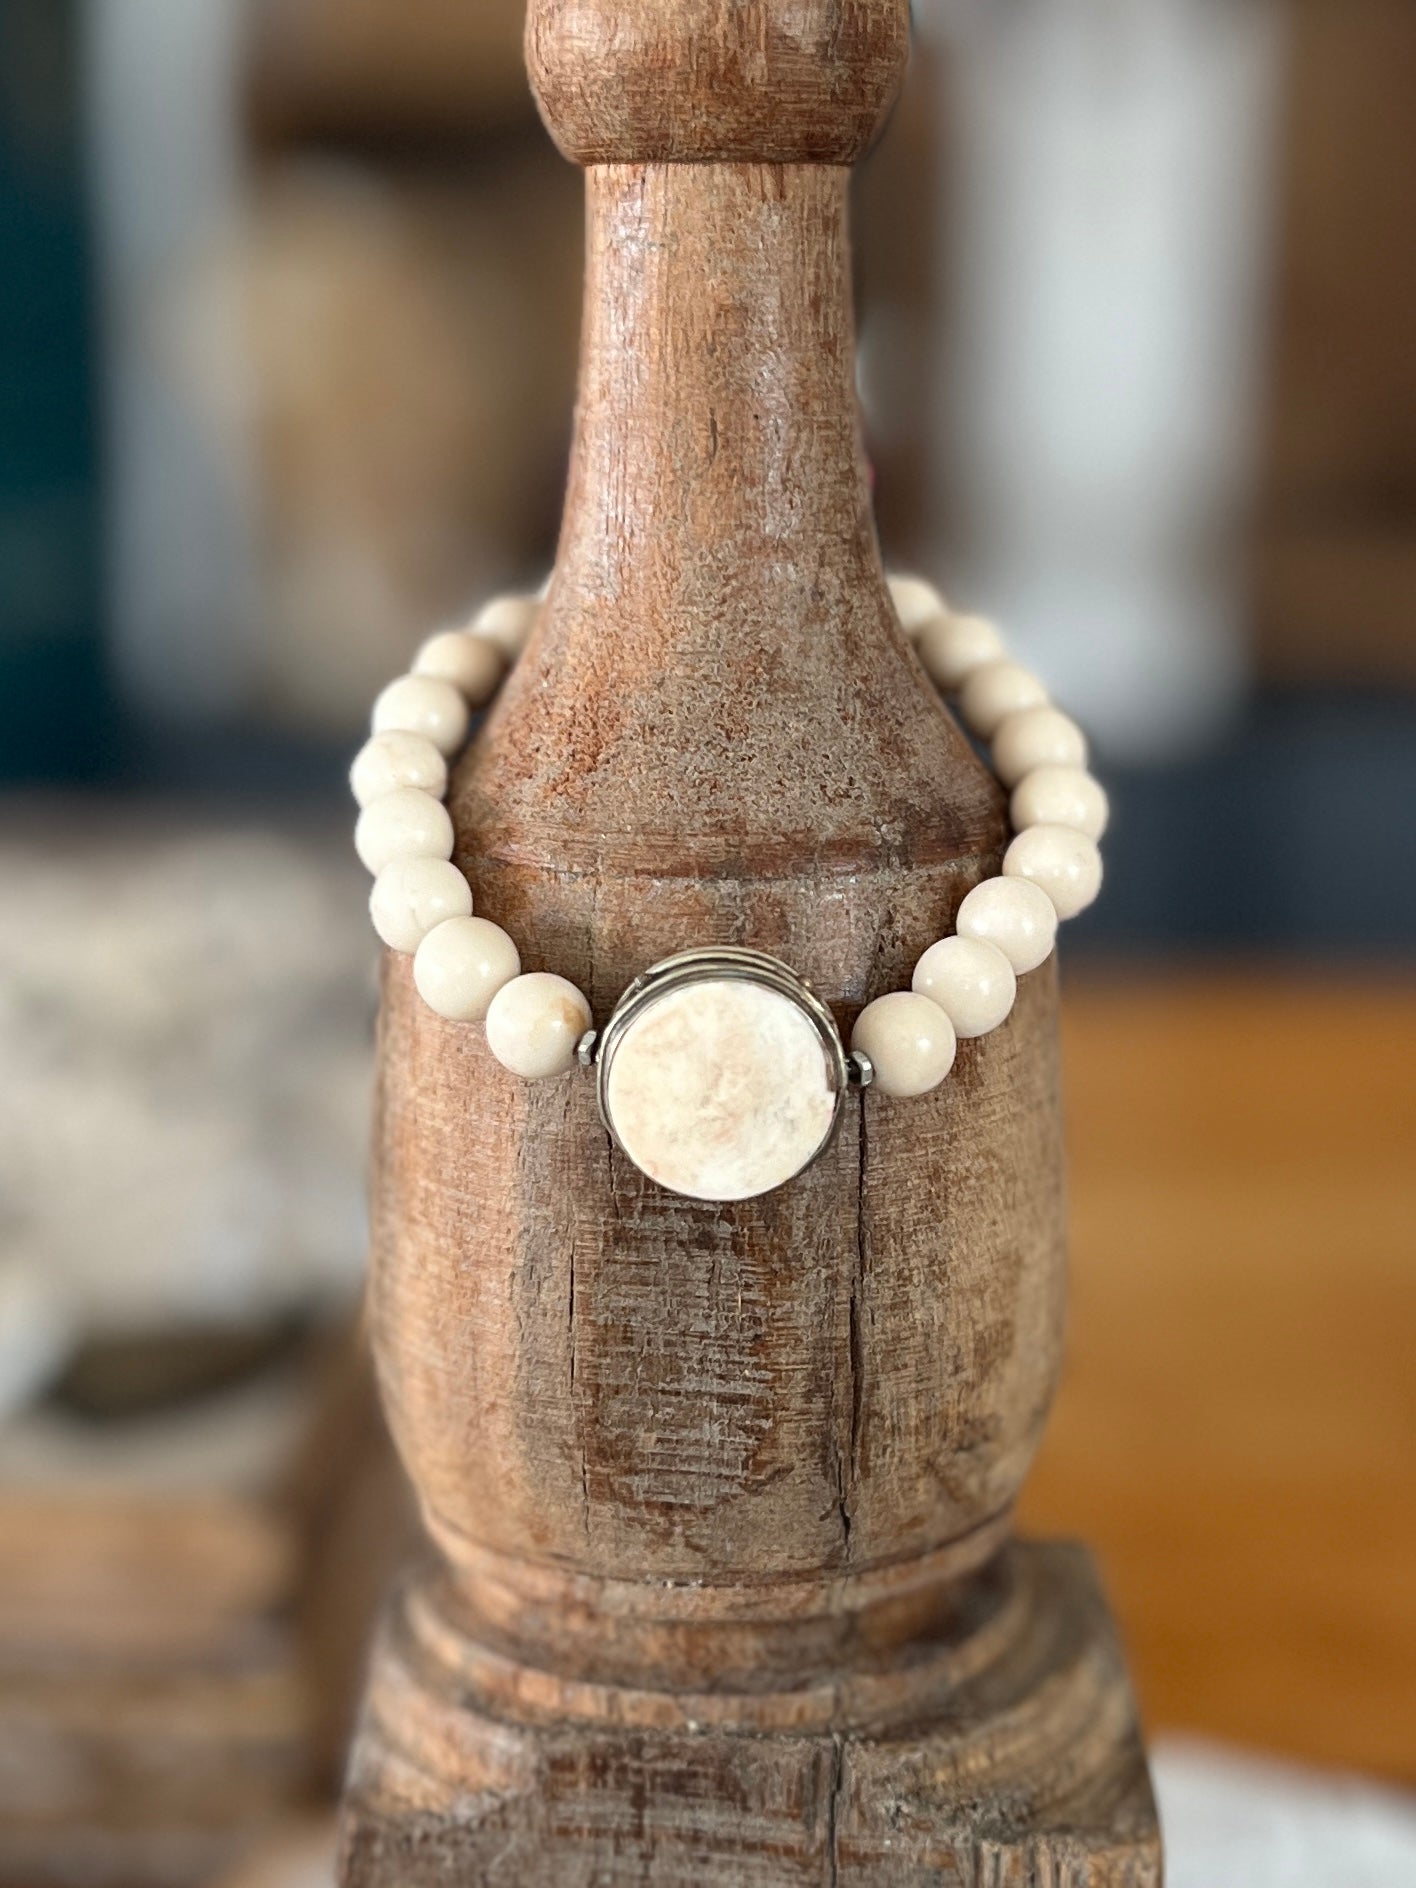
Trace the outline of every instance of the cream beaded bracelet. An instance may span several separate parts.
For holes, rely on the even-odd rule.
[[[472,713],[490,702],[536,623],[540,598],[507,597],[489,604],[467,629],[435,634],[418,652],[411,673],[389,684],[375,703],[372,735],[352,764],[351,785],[360,808],[355,848],[375,879],[369,909],[383,943],[414,958],[414,983],[429,1008],[453,1022],[484,1022],[491,1053],[512,1073],[533,1080],[596,1067],[601,1117],[621,1148],[652,1180],[687,1197],[719,1202],[752,1198],[785,1184],[817,1159],[832,1139],[851,1083],[894,1097],[920,1096],[941,1084],[954,1064],[957,1043],[998,1029],[1013,1010],[1018,978],[1047,961],[1060,923],[1093,903],[1103,880],[1098,845],[1108,820],[1107,795],[1087,770],[1087,743],[1077,724],[1052,706],[1038,677],[1009,659],[1000,633],[987,618],[954,613],[924,579],[897,576],[889,584],[900,620],[927,673],[990,751],[994,770],[1011,792],[1012,839],[999,876],[979,883],[960,903],[955,932],[930,946],[915,968],[911,989],[881,996],[861,1011],[847,1052],[829,1009],[793,970],[763,953],[728,946],[687,951],[647,971],[624,993],[602,1035],[595,1033],[589,1001],[570,981],[548,972],[522,974],[518,947],[501,927],[473,913],[472,889],[452,859],[454,832],[445,804],[449,760],[466,742]]]

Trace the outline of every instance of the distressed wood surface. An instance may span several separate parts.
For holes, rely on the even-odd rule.
[[[345,1882],[689,1883],[935,1882],[997,1842],[1001,1883],[1046,1855],[1053,1813],[1072,1831],[1068,1883],[1154,1881],[1154,1828],[1124,1672],[1089,1574],[1068,1555],[999,1556],[1056,1384],[1063,1310],[1064,1230],[1053,971],[1030,976],[1009,1025],[962,1050],[949,1084],[908,1104],[857,1096],[829,1156],[781,1193],[733,1207],[706,1207],[659,1192],[610,1145],[587,1077],[531,1086],[500,1071],[479,1031],[443,1023],[417,1000],[404,958],[385,966],[371,1314],[385,1401],[442,1563],[406,1590],[378,1653],[346,1817]],[[534,0],[527,43],[551,131],[589,167],[587,295],[577,430],[561,551],[539,632],[452,783],[457,852],[482,910],[512,931],[528,969],[555,968],[587,990],[601,1024],[636,973],[690,944],[743,943],[778,954],[812,980],[846,1028],[866,1000],[899,986],[1006,843],[1002,796],[936,698],[895,625],[873,532],[855,395],[844,160],[866,145],[897,85],[906,41],[904,0],[739,4]]]
[[[531,0],[525,41],[532,80],[549,130],[564,154],[582,165],[661,161],[743,161],[848,165],[862,156],[880,128],[903,78],[908,46],[908,10],[897,0],[650,0]]]

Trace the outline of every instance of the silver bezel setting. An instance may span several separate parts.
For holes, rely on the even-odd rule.
[[[615,1055],[631,1028],[653,1007],[670,994],[696,984],[729,981],[752,982],[789,1000],[810,1022],[820,1042],[829,1085],[836,1097],[831,1123],[813,1155],[783,1185],[807,1171],[826,1153],[838,1132],[853,1075],[850,1060],[831,1011],[806,980],[780,960],[762,952],[735,946],[702,947],[669,957],[642,974],[626,989],[594,1047],[597,1076],[597,1103],[603,1125],[629,1160],[635,1159],[618,1135],[606,1097]]]

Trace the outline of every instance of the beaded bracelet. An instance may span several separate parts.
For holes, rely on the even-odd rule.
[[[806,1169],[830,1144],[852,1083],[892,1097],[920,1096],[942,1084],[954,1063],[957,1041],[988,1035],[1012,1013],[1019,978],[1052,953],[1059,921],[1087,909],[1100,891],[1107,796],[1087,769],[1086,739],[1032,672],[1009,659],[999,630],[985,617],[952,612],[931,584],[898,576],[889,585],[901,624],[928,674],[974,734],[991,745],[992,767],[1011,792],[1012,839],[999,876],[981,882],[961,901],[954,933],[929,946],[914,970],[911,989],[881,996],[861,1011],[847,1053],[829,1009],[793,970],[766,954],[727,946],[688,951],[650,969],[624,993],[602,1035],[595,1033],[589,1001],[569,980],[547,972],[522,974],[519,949],[503,929],[473,912],[472,888],[452,860],[455,833],[445,804],[449,760],[466,742],[472,712],[489,704],[540,615],[539,597],[505,597],[490,603],[466,629],[438,633],[421,647],[410,673],[389,684],[375,703],[372,735],[352,764],[351,785],[360,808],[355,848],[375,878],[370,905],[375,930],[388,947],[413,956],[415,987],[432,1010],[452,1022],[484,1022],[490,1051],[513,1074],[535,1080],[596,1067],[601,1115],[617,1142],[650,1179],[694,1199],[727,1202],[769,1193]]]

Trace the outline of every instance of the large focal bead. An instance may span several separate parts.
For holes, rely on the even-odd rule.
[[[844,1047],[829,1011],[795,973],[771,957],[744,950],[717,949],[688,953],[658,966],[629,989],[606,1029],[599,1056],[599,1094],[602,1117],[621,1148],[646,1175],[670,1191],[706,1202],[738,1202],[773,1191],[801,1173],[824,1151],[836,1129],[849,1079]]]

